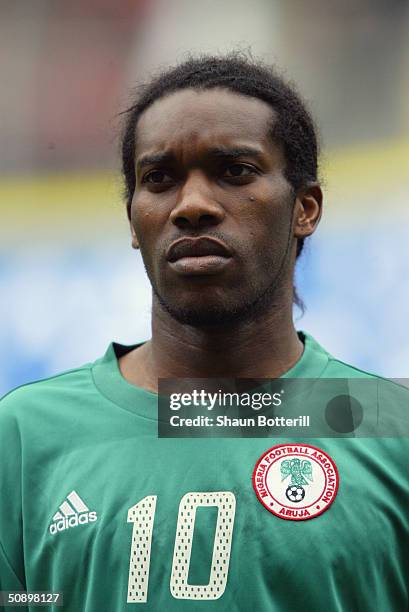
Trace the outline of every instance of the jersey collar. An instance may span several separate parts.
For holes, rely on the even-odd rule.
[[[117,405],[152,420],[156,415],[156,410],[152,409],[157,405],[158,395],[128,382],[122,375],[119,367],[118,358],[142,344],[124,345],[113,341],[108,347],[103,357],[95,361],[92,367],[92,374],[95,385],[101,394]],[[300,330],[297,334],[304,345],[304,351],[295,365],[281,376],[283,378],[321,378],[331,356],[319,344],[313,337]]]

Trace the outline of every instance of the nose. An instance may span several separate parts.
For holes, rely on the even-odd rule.
[[[220,224],[225,215],[224,209],[215,201],[208,178],[198,171],[196,172],[191,172],[180,191],[177,204],[173,209],[170,216],[171,222],[180,228],[196,227],[203,227]]]

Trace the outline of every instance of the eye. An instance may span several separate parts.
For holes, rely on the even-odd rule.
[[[168,184],[174,182],[172,177],[164,171],[160,170],[152,170],[144,175],[142,179],[142,183],[148,183],[158,185],[163,185]]]
[[[248,164],[239,163],[231,164],[225,168],[224,175],[227,178],[242,178],[253,175],[258,174],[257,170],[252,166]]]

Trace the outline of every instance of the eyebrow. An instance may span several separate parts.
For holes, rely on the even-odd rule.
[[[225,159],[233,159],[241,157],[245,157],[262,158],[263,152],[259,149],[251,147],[213,147],[207,151],[206,156],[208,158]],[[151,165],[163,165],[170,164],[175,162],[175,157],[173,153],[165,152],[158,152],[158,153],[143,155],[137,162],[137,166],[138,170]]]
[[[140,169],[150,165],[155,165],[166,164],[171,163],[175,159],[173,154],[165,152],[160,152],[153,154],[147,155],[143,155],[137,162],[137,168]]]
[[[220,158],[228,158],[251,157],[260,158],[263,154],[262,150],[252,147],[216,147],[210,149],[208,153],[209,157]]]

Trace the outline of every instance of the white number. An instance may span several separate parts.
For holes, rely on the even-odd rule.
[[[232,492],[204,492],[198,493],[191,492],[184,495],[180,503],[174,552],[170,587],[173,597],[180,599],[218,599],[224,592],[226,587],[229,564],[235,509],[235,498]],[[217,506],[218,511],[213,550],[209,583],[205,585],[188,585],[188,579],[191,556],[194,529],[197,507]]]
[[[128,581],[128,590],[127,603],[140,602],[146,602],[147,600],[152,534],[157,496],[152,495],[146,497],[128,510],[128,516],[127,521],[134,524],[133,526]]]
[[[197,599],[210,600],[220,598],[225,591],[228,573],[236,503],[233,492],[190,492],[184,495],[180,503],[179,509],[170,585],[171,595],[178,599]],[[152,535],[157,496],[153,495],[146,497],[128,510],[128,522],[133,523],[129,570],[127,603],[143,603],[147,602]],[[218,507],[218,509],[209,583],[205,585],[190,585],[188,580],[197,507]]]

